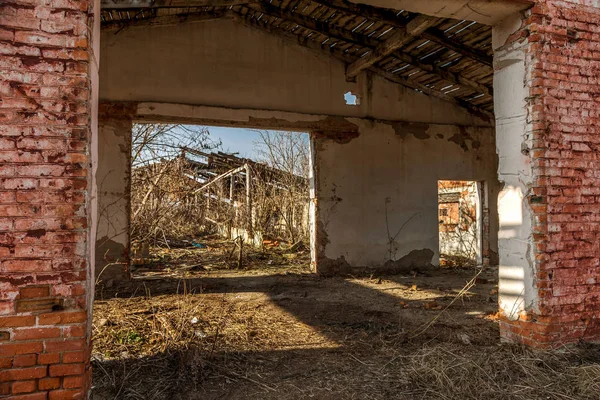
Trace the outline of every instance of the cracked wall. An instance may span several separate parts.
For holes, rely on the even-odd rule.
[[[413,165],[414,157],[430,158],[433,163],[449,148],[451,161],[447,165],[457,165],[456,170],[465,174],[454,174],[445,166],[439,167],[439,179],[470,179],[495,180],[496,157],[491,153],[482,158],[486,173],[476,174],[472,155],[483,155],[493,141],[493,121],[482,119],[457,106],[365,73],[360,75],[355,83],[345,81],[345,64],[335,59],[286,42],[281,39],[227,20],[219,20],[165,27],[135,27],[118,32],[103,32],[101,98],[106,101],[137,104],[137,118],[144,121],[179,122],[227,126],[295,130],[311,132],[318,162],[331,163],[332,167],[315,164],[320,172],[315,183],[314,205],[319,211],[326,204],[330,182],[340,183],[344,197],[339,214],[319,212],[314,231],[321,241],[332,241],[326,247],[313,247],[313,254],[328,254],[320,260],[343,258],[351,266],[382,267],[385,262],[385,234],[381,245],[383,207],[386,198],[391,230],[415,207],[420,196],[428,196],[431,210],[422,213],[413,233],[402,237],[388,260],[394,262],[414,250],[429,250],[406,260],[413,264],[425,254],[435,260],[438,254],[437,199],[437,180],[432,180],[429,188],[407,177],[423,169],[423,161]],[[385,188],[370,189],[363,177],[357,176],[354,184],[347,183],[353,178],[339,172],[339,166],[348,164],[352,158],[362,160],[351,164],[371,165],[371,173],[381,167],[383,175],[396,182],[382,184],[414,192],[411,200]],[[361,235],[354,224],[357,217],[347,211],[365,208],[363,189],[373,205],[376,219],[367,224]],[[359,105],[347,105],[343,95],[350,91],[360,98]],[[350,250],[342,250],[346,245],[361,248],[365,255],[357,258]],[[353,238],[348,237],[343,224],[356,231]],[[387,269],[397,269],[399,264],[388,264]],[[390,144],[397,150],[380,149]],[[360,190],[355,187],[356,182],[363,182]],[[190,58],[202,61],[189,63]],[[356,189],[348,195],[350,186]]]
[[[346,82],[344,63],[325,54],[315,52],[230,20],[216,20],[197,23],[183,23],[175,26],[153,27],[133,27],[119,31],[105,31],[102,35],[101,70],[101,99],[108,101],[126,101],[170,103],[291,112],[307,114],[437,123],[490,126],[493,122],[476,117],[464,109],[436,98],[428,96],[376,76],[361,73],[356,82]],[[361,98],[359,106],[347,105],[343,96],[350,90]]]
[[[486,181],[491,211],[496,209],[495,201],[499,187],[497,179],[497,161],[494,130],[490,128],[416,123],[391,123],[354,119],[348,119],[359,127],[359,135],[348,142],[313,135],[317,217],[317,244],[318,250],[317,269],[323,274],[345,273],[374,270],[396,272],[439,262],[438,205],[438,180],[463,180]],[[489,220],[491,234],[489,251],[496,252],[497,215],[492,213]]]

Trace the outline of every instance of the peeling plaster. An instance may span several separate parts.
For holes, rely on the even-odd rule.
[[[350,266],[352,274],[387,270],[400,272],[412,268],[421,268],[438,262],[438,231],[437,180],[456,179],[486,181],[486,195],[490,202],[489,209],[494,210],[496,206],[495,199],[499,186],[497,179],[497,160],[493,129],[449,125],[402,123],[350,118],[349,121],[357,125],[360,136],[344,144],[314,136],[314,169],[316,178],[317,214],[320,237],[328,240],[319,241],[317,264],[319,273],[329,274],[333,271],[346,271]],[[388,261],[389,245],[386,224],[394,231],[416,213],[420,217],[407,225],[396,241],[397,250],[392,261]],[[496,239],[497,216],[489,215],[490,237],[490,250],[497,252]],[[386,212],[386,198],[389,208]]]
[[[526,53],[523,45],[517,43],[511,47],[495,51],[495,72],[494,76],[496,125],[497,133],[496,140],[499,157],[498,176],[504,186],[498,197],[499,225],[499,300],[501,312],[509,319],[517,319],[522,311],[538,312],[538,300],[535,279],[535,263],[533,253],[534,244],[532,231],[533,215],[530,204],[525,199],[529,197],[533,178],[532,165],[528,150],[531,146],[531,139],[529,134],[530,124],[527,119],[527,105],[526,100],[529,93],[527,87],[528,72],[526,64]],[[508,22],[493,28],[494,44],[499,45],[517,29],[517,21]]]
[[[428,133],[430,126],[431,125],[423,123],[401,122],[392,122],[391,125],[395,132],[403,139],[407,137],[407,135],[412,134],[418,139],[428,139],[431,137]]]
[[[122,279],[128,276],[126,272],[129,260],[128,252],[129,246],[130,212],[131,135],[132,129],[132,112],[135,108],[130,104],[114,104],[102,103],[100,107],[98,145],[98,166],[95,179],[97,187],[98,202],[95,253],[96,275],[102,273],[104,280],[108,277]],[[111,266],[105,269],[107,265]]]
[[[464,108],[438,98],[429,96],[370,73],[361,74],[355,83],[346,82],[345,63],[325,53],[319,54],[268,34],[225,19],[205,22],[201,24],[185,23],[167,27],[151,27],[122,31],[118,36],[106,31],[102,33],[101,99],[105,101],[156,102],[220,107],[233,110],[257,110],[256,118],[275,118],[287,121],[299,121],[307,117],[293,117],[295,113],[311,114],[323,119],[325,115],[352,118],[369,118],[383,120],[400,120],[440,124],[447,123],[482,126],[490,126],[492,121],[472,113]],[[230,113],[205,114],[196,109],[192,113],[180,110],[180,122],[197,119],[248,123],[245,119]],[[343,100],[343,94],[349,91],[358,94],[360,105],[348,106]],[[165,110],[153,109],[147,115],[176,115]],[[266,112],[281,112],[288,115],[265,115]],[[145,114],[145,110],[140,109],[139,115]]]

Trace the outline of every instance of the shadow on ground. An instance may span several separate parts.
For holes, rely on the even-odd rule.
[[[497,308],[493,270],[480,275],[477,285],[458,299],[457,294],[474,275],[473,271],[440,270],[432,276],[395,275],[372,278],[320,278],[310,274],[243,276],[235,273],[214,275],[206,274],[188,279],[136,279],[127,284],[98,293],[94,311],[94,399],[392,399],[579,399],[596,398],[600,387],[599,353],[597,348],[580,348],[560,353],[539,353],[500,344],[494,314]]]

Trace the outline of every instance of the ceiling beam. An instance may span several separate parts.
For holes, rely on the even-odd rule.
[[[446,37],[441,30],[434,28],[430,28],[424,32],[421,36],[425,39],[429,40],[457,53],[467,57],[491,68],[493,67],[493,58],[482,51],[471,48],[452,38]]]
[[[264,14],[270,17],[281,19],[294,23],[302,27],[333,38],[361,46],[370,47],[374,47],[381,43],[381,41],[362,35],[358,34],[346,29],[341,29],[302,14],[288,11],[282,9],[265,3],[255,3],[246,5],[246,7],[253,10]]]
[[[189,14],[173,15],[169,15],[147,18],[138,18],[123,20],[103,21],[101,25],[103,30],[119,29],[119,30],[132,27],[144,27],[163,26],[176,25],[182,23],[208,21],[222,18],[226,16],[226,12],[218,11],[207,13]]]
[[[362,71],[369,68],[381,60],[390,55],[424,32],[428,28],[435,24],[439,20],[427,16],[419,15],[412,20],[402,29],[398,29],[392,35],[373,50],[366,55],[360,58],[348,66],[346,71],[346,75],[348,79],[354,78]]]
[[[396,14],[393,10],[352,3],[344,0],[310,0],[315,3],[320,4],[329,8],[362,17],[379,21],[397,28],[403,28],[406,24],[398,18]]]
[[[507,18],[535,5],[535,1],[523,0],[349,0],[353,3],[359,3],[372,6],[390,8],[428,15],[434,16],[440,18],[451,18],[457,20],[462,20],[475,21],[487,25],[493,25]]]
[[[372,50],[382,43],[381,41],[364,35],[358,34],[346,29],[333,28],[329,24],[323,23],[313,18],[296,13],[285,11],[277,7],[264,4],[253,4],[245,6],[271,17],[282,19],[296,24],[306,29],[318,32],[337,40],[342,40],[346,42]],[[431,64],[421,62],[414,57],[401,51],[396,51],[392,55],[402,61],[426,72],[436,75],[450,83],[460,85],[486,95],[492,95],[492,89],[485,85],[480,84],[464,77]]]
[[[269,25],[250,17],[246,17],[236,12],[229,13],[234,20],[247,26],[276,36],[288,42],[296,44],[322,54],[327,54],[347,64],[357,60],[346,53],[340,51],[335,47],[324,45],[309,39],[299,36],[284,29]],[[426,86],[409,80],[401,76],[393,74],[377,67],[371,66],[368,70],[390,81],[411,89],[419,91],[431,96],[439,98],[445,101],[467,109],[475,114],[488,118],[493,118],[493,113],[477,107],[436,90],[431,89]]]
[[[371,6],[352,3],[344,0],[310,0],[332,9],[381,22],[396,28],[404,28],[407,24],[396,16],[394,12],[387,9]],[[487,66],[493,67],[493,57],[479,50],[468,47],[456,40],[445,36],[439,29],[433,28],[429,28],[421,34],[422,37],[455,52]]]
[[[370,37],[354,33],[349,30],[332,27],[313,18],[294,13],[266,4],[250,4],[245,7],[273,18],[277,18],[294,23],[306,29],[324,34],[333,39],[342,41],[373,50],[382,42]],[[229,10],[192,14],[172,15],[141,19],[106,21],[102,23],[102,28],[106,30],[117,29],[126,29],[132,27],[146,27],[175,25],[179,23],[186,23],[208,21],[222,18],[233,17],[234,13]],[[401,51],[391,54],[396,58],[416,68],[434,75],[452,84],[459,85],[485,95],[494,95],[491,88],[432,64],[422,62],[410,55]]]
[[[246,4],[250,0],[101,0],[101,9],[125,9],[148,8],[166,8],[189,7],[225,7]]]

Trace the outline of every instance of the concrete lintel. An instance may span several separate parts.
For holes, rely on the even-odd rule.
[[[491,125],[467,125],[432,123],[400,120],[386,120],[367,118],[354,118],[335,115],[296,113],[273,110],[241,109],[222,107],[167,103],[149,102],[136,103],[135,120],[139,122],[171,122],[230,127],[235,127],[257,129],[270,129],[315,132],[340,132],[349,133],[358,132],[356,121],[362,120],[381,123],[389,125],[395,125],[399,123],[416,124],[425,124],[429,126],[456,126],[483,127],[488,128],[493,127],[493,120]]]

